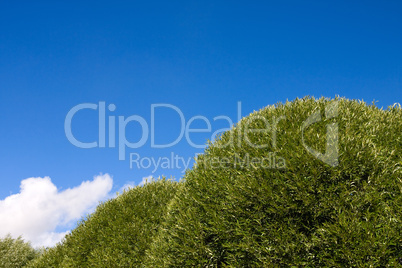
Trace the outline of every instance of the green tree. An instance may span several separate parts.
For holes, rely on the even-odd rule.
[[[33,267],[139,267],[143,260],[146,251],[149,247],[167,212],[168,206],[178,187],[178,183],[174,181],[163,179],[151,181],[142,186],[138,186],[128,190],[114,198],[99,205],[94,213],[83,219],[75,229],[59,244],[53,248],[48,249],[42,256],[29,265]]]
[[[384,110],[361,102],[338,98],[334,100],[305,98],[265,108],[242,119],[236,126],[209,145],[204,154],[197,157],[195,167],[186,173],[183,184],[171,206],[166,220],[152,244],[145,262],[145,267],[400,267],[402,262],[402,111],[399,106]]]
[[[396,267],[402,266],[402,108],[394,106],[384,110],[363,102],[338,98],[332,100],[323,98],[317,99],[307,97],[290,102],[280,103],[250,114],[208,146],[204,153],[198,156],[194,167],[187,171],[182,182],[178,183],[163,179],[127,191],[115,198],[99,205],[95,212],[82,221],[61,243],[30,263],[30,267],[248,267]]]
[[[0,239],[0,267],[11,268],[24,267],[27,263],[35,258],[40,254],[40,250],[35,250],[28,242],[24,242],[24,241],[20,236],[16,239],[12,238],[9,234],[5,237]]]

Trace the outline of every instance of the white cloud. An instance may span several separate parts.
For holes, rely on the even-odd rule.
[[[20,193],[9,196],[3,200],[0,200],[0,237],[3,237],[9,233],[14,237],[22,236],[26,240],[30,241],[34,247],[43,246],[53,246],[63,238],[68,232],[57,232],[56,228],[66,227],[74,223],[83,216],[93,210],[99,202],[107,197],[112,188],[113,182],[112,178],[108,174],[96,176],[92,181],[84,181],[79,186],[62,191],[58,191],[57,187],[52,183],[49,177],[39,178],[29,178],[21,181],[20,189]]]
[[[146,184],[147,183],[152,181],[153,177],[151,174],[150,176],[144,177],[143,177],[141,182],[140,182],[139,186],[142,186]]]
[[[125,190],[127,190],[131,188],[133,188],[137,186],[142,186],[147,183],[152,181],[153,177],[154,176],[150,175],[146,177],[143,177],[141,182],[137,185],[135,182],[131,181],[127,182],[124,186],[120,188],[118,192],[121,193]]]

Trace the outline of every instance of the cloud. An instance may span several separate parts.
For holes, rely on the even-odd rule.
[[[153,177],[151,174],[150,176],[144,177],[143,177],[141,182],[140,182],[139,186],[142,186],[146,184],[147,183],[152,181]]]
[[[91,212],[99,202],[107,197],[112,188],[113,182],[112,178],[108,174],[96,176],[92,181],[84,181],[79,186],[61,191],[58,190],[49,177],[39,178],[29,178],[21,181],[20,189],[20,193],[9,196],[3,200],[0,200],[0,237],[3,237],[9,233],[14,237],[22,236],[26,240],[30,241],[34,247],[43,246],[53,246],[63,238],[69,231],[59,232],[57,229],[71,225],[87,213]]]
[[[118,192],[121,193],[125,190],[127,190],[131,188],[133,188],[137,186],[142,186],[147,183],[152,181],[153,177],[154,176],[150,175],[146,177],[143,177],[141,182],[137,185],[135,182],[131,181],[127,182],[125,185],[120,188]]]

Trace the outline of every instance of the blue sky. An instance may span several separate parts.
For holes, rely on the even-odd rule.
[[[110,147],[85,149],[76,147],[66,138],[65,119],[71,109],[80,104],[106,105],[115,104],[115,111],[106,110],[106,118],[115,117],[117,137],[119,116],[125,119],[131,116],[142,117],[150,129],[151,123],[151,108],[153,104],[169,104],[179,109],[186,123],[195,116],[204,116],[211,124],[210,131],[203,133],[190,133],[190,140],[199,145],[205,144],[214,131],[228,127],[228,120],[213,120],[217,116],[227,116],[236,124],[238,117],[238,106],[241,101],[241,115],[245,116],[268,105],[308,95],[331,97],[338,95],[353,99],[376,100],[378,106],[386,107],[402,100],[402,36],[401,1],[339,1],[331,3],[320,1],[116,1],[3,1],[0,5],[0,149],[1,176],[0,201],[20,192],[21,180],[33,177],[49,177],[60,192],[75,187],[97,175],[108,174],[113,178],[113,188],[103,187],[103,191],[113,193],[127,184],[139,184],[144,177],[165,175],[181,178],[183,168],[159,168],[152,174],[154,167],[142,168],[130,167],[129,154],[134,152],[142,158],[181,157],[186,160],[203,151],[190,145],[185,137],[169,148],[152,148],[150,131],[144,146],[126,149],[126,161],[119,160],[119,149]],[[179,137],[182,125],[177,111],[167,107],[154,109],[155,143],[166,144]],[[76,113],[72,121],[72,131],[77,140],[88,142],[98,141],[98,110],[84,109]],[[129,122],[125,130],[126,139],[134,143],[140,140],[143,129],[138,122]],[[206,122],[200,119],[192,121],[191,128],[206,128]]]

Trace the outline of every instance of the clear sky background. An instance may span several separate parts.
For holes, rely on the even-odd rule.
[[[183,165],[174,168],[130,167],[129,154],[134,153],[143,158],[180,157],[187,161],[204,150],[193,146],[183,137],[178,144],[165,149],[151,148],[151,131],[145,144],[136,149],[126,148],[126,161],[119,160],[119,148],[110,148],[107,133],[105,148],[78,149],[66,137],[64,125],[67,113],[77,105],[85,103],[115,105],[115,111],[106,110],[106,120],[110,116],[114,117],[118,126],[119,117],[140,116],[151,127],[151,104],[171,104],[179,109],[187,123],[195,116],[204,116],[211,124],[211,130],[204,133],[191,133],[190,138],[193,143],[203,145],[214,131],[229,127],[229,121],[213,119],[217,116],[227,116],[236,124],[239,112],[245,116],[268,105],[309,95],[331,97],[339,96],[371,102],[375,100],[380,108],[402,101],[402,1],[197,1],[0,1],[0,164],[2,175],[0,179],[0,236],[8,232],[14,235],[21,234],[36,245],[52,245],[99,201],[112,196],[126,185],[139,185],[144,177],[166,175],[179,179],[183,174]],[[182,125],[177,111],[167,107],[154,110],[155,143],[165,144],[175,140],[179,136]],[[72,132],[77,139],[84,142],[98,141],[98,111],[86,109],[77,112],[72,121]],[[140,141],[143,128],[137,121],[126,124],[125,137],[132,142]],[[206,123],[201,120],[194,120],[190,128],[206,128]],[[116,125],[116,137],[120,133]],[[241,101],[241,112],[237,107]]]

